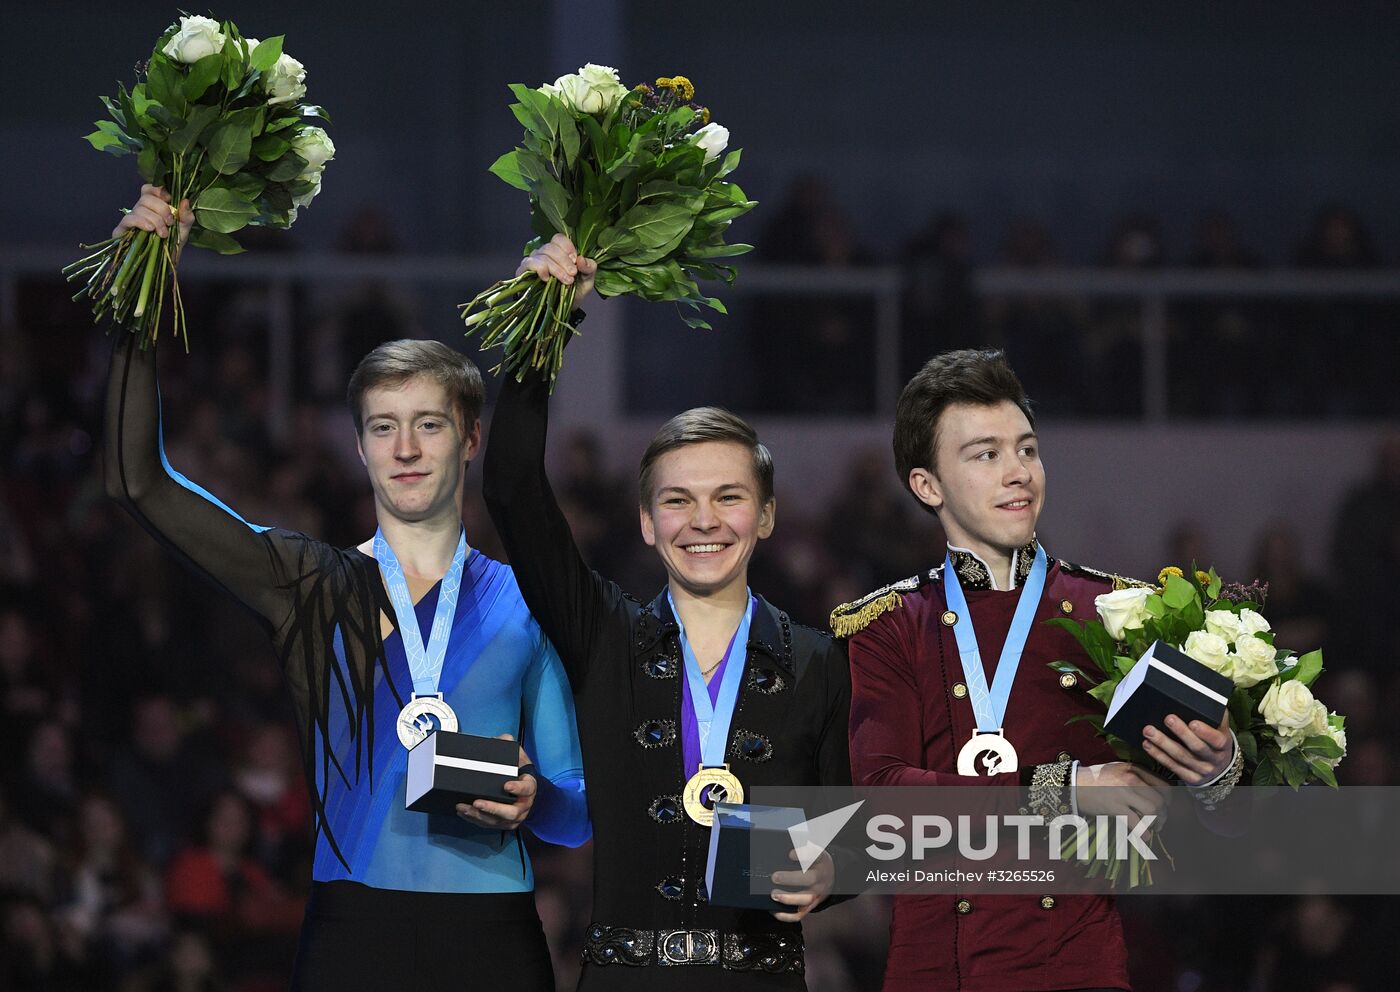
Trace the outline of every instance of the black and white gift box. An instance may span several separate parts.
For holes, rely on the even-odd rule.
[[[1215,728],[1221,723],[1234,685],[1231,679],[1210,669],[1177,649],[1156,640],[1116,687],[1104,725],[1106,731],[1140,747],[1143,741],[1142,731],[1145,726],[1165,727],[1165,717],[1173,714],[1187,723],[1197,719]]]
[[[795,846],[788,829],[804,822],[804,811],[796,808],[739,804],[717,803],[714,810],[705,880],[709,903],[719,906],[770,910],[785,908],[769,896],[774,886],[770,879],[775,871],[799,871],[799,865],[788,856]]]
[[[516,799],[503,789],[505,782],[519,775],[519,744],[513,740],[483,737],[439,730],[430,734],[409,751],[405,807],[410,810],[431,813],[453,813],[457,804],[480,799],[511,803]]]

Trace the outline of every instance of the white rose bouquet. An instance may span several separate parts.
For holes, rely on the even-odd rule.
[[[730,133],[710,119],[709,110],[694,103],[694,85],[683,76],[659,78],[654,85],[625,86],[613,68],[591,64],[534,90],[518,83],[510,87],[518,101],[509,108],[525,129],[523,144],[500,158],[489,169],[506,183],[529,193],[531,223],[537,238],[525,246],[526,254],[558,232],[570,238],[581,255],[598,261],[595,287],[601,296],[632,294],[651,301],[672,301],[693,311],[682,316],[688,326],[710,328],[698,315],[700,305],[725,313],[722,301],[704,295],[697,284],[704,279],[733,283],[735,268],[714,260],[751,251],[751,244],[727,244],[723,236],[732,221],[755,206],[737,185],[724,179],[739,165],[740,151],[725,153]],[[552,385],[561,365],[576,289],[554,281],[544,284],[531,272],[495,284],[461,307],[468,334],[480,334],[482,347],[503,347],[502,368],[520,378],[528,368],[542,371]]]
[[[1057,662],[1050,666],[1061,672],[1074,672],[1093,686],[1088,692],[1107,707],[1118,684],[1154,640],[1161,640],[1234,682],[1228,708],[1230,723],[1244,758],[1246,780],[1257,785],[1286,784],[1294,788],[1317,780],[1336,787],[1335,769],[1347,752],[1343,716],[1331,712],[1310,690],[1323,668],[1320,649],[1300,656],[1276,646],[1269,622],[1260,612],[1266,586],[1225,586],[1215,571],[1193,571],[1189,579],[1180,567],[1168,566],[1158,576],[1159,588],[1126,588],[1097,597],[1095,604],[1101,620],[1081,623],[1062,618],[1049,621],[1073,634],[1100,671],[1094,678],[1070,662]],[[1147,763],[1146,757],[1123,741],[1108,734],[1110,742],[1124,759]],[[1096,715],[1091,718],[1101,730],[1103,719]]]
[[[310,120],[330,120],[324,109],[306,103],[305,68],[282,50],[283,36],[260,40],[242,36],[234,24],[200,16],[183,16],[160,36],[144,68],[144,78],[128,90],[119,82],[116,98],[101,98],[110,115],[87,140],[99,150],[121,156],[134,155],[144,181],[168,189],[173,209],[189,198],[195,217],[190,243],[229,255],[244,250],[231,235],[249,225],[286,228],[320,190],[322,171],[336,151],[330,137]],[[65,276],[84,285],[74,298],[90,297],[95,321],[107,315],[137,335],[142,348],[150,345],[158,332],[167,286],[172,304],[172,329],[189,343],[176,273],[177,247],[148,232],[131,229],[118,238],[83,247],[97,250],[64,269]]]
[[[1226,711],[1244,763],[1243,779],[1257,785],[1287,784],[1295,789],[1316,780],[1337,787],[1334,770],[1346,753],[1345,717],[1329,711],[1310,691],[1323,666],[1320,649],[1299,657],[1276,646],[1269,623],[1259,611],[1267,590],[1263,584],[1225,586],[1214,570],[1192,570],[1189,579],[1180,567],[1170,566],[1159,572],[1157,589],[1142,587],[1122,589],[1096,597],[1095,606],[1101,620],[1080,623],[1063,617],[1047,621],[1073,634],[1100,672],[1096,678],[1067,660],[1052,663],[1053,670],[1073,673],[1090,685],[1089,693],[1107,708],[1119,683],[1154,641],[1161,640],[1235,683]],[[1151,883],[1151,865],[1132,848],[1125,861],[1090,857],[1084,862],[1090,878],[1102,873],[1115,887],[1125,874],[1129,888]],[[1155,764],[1138,747],[1103,731],[1104,717],[1096,714],[1077,718],[1093,722],[1121,759],[1147,766]],[[1072,857],[1077,839],[1067,839],[1062,855]],[[1151,841],[1160,854],[1167,854],[1158,834]],[[1089,848],[1094,848],[1095,825],[1088,826]]]

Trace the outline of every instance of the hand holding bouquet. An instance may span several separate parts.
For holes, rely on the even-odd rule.
[[[498,159],[489,170],[507,183],[529,193],[531,222],[537,238],[525,247],[527,253],[559,234],[570,240],[577,255],[597,262],[595,287],[602,296],[632,294],[651,301],[673,301],[694,311],[683,318],[690,327],[710,327],[698,314],[700,304],[725,313],[722,301],[701,294],[698,280],[734,281],[735,269],[714,260],[748,252],[752,245],[724,243],[729,223],[755,206],[737,185],[724,179],[739,165],[739,151],[724,155],[729,131],[709,119],[709,110],[692,103],[695,93],[690,80],[678,76],[627,89],[612,68],[590,64],[536,90],[516,83],[510,87],[519,102],[510,108],[525,129],[522,145]],[[577,289],[557,280],[542,282],[531,270],[494,285],[461,307],[468,334],[481,334],[482,347],[503,347],[502,368],[522,379],[526,369],[540,369],[552,385],[559,371]]]
[[[329,119],[323,109],[305,103],[305,68],[282,50],[281,35],[262,41],[242,36],[234,24],[197,16],[183,16],[160,37],[144,68],[144,79],[128,90],[119,82],[117,98],[102,98],[110,114],[87,139],[95,148],[117,155],[136,155],[138,169],[147,185],[168,190],[171,219],[184,199],[192,204],[194,220],[189,242],[228,255],[244,250],[231,235],[249,225],[288,228],[320,190],[322,170],[336,149],[324,130],[309,123],[311,118]],[[167,285],[170,291],[175,333],[187,336],[175,267],[180,248],[146,225],[126,225],[107,241],[83,247],[97,250],[63,270],[70,280],[85,283],[74,299],[90,296],[95,321],[108,314],[136,334],[142,348],[152,343],[158,330]]]
[[[1294,789],[1318,781],[1336,788],[1335,769],[1346,753],[1345,719],[1314,697],[1311,688],[1323,668],[1320,649],[1299,656],[1275,644],[1271,626],[1261,612],[1266,586],[1258,583],[1248,586],[1224,584],[1214,570],[1186,572],[1172,565],[1160,571],[1157,589],[1144,586],[1120,589],[1095,598],[1099,620],[1080,623],[1060,617],[1049,622],[1073,634],[1099,671],[1094,678],[1071,662],[1059,661],[1050,666],[1059,672],[1072,672],[1094,686],[1088,692],[1107,708],[1119,684],[1155,640],[1164,642],[1234,682],[1227,706],[1229,728],[1238,744],[1238,766],[1233,765],[1217,788],[1224,792],[1241,778],[1255,785],[1287,784]],[[1151,759],[1127,741],[1104,733],[1120,758],[1143,766]],[[1129,866],[1130,886],[1150,879],[1150,871],[1133,856]],[[1090,858],[1090,875],[1103,870],[1116,881],[1118,864]],[[1093,715],[1085,718],[1103,730],[1103,716]]]

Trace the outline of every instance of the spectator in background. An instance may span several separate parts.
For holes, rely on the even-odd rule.
[[[900,356],[900,376],[905,379],[919,369],[928,353],[939,350],[973,347],[982,343],[984,337],[971,279],[973,269],[971,235],[967,219],[961,214],[947,210],[934,213],[925,225],[903,249],[901,260],[904,267],[905,286]]]
[[[746,406],[767,411],[841,413],[868,412],[874,408],[875,309],[869,298],[809,292],[761,298],[754,303],[754,327],[749,331],[753,368],[783,370],[783,374],[764,377]],[[809,174],[795,179],[783,204],[770,216],[758,241],[763,262],[838,270],[870,264],[872,257],[857,241],[849,215],[838,203],[827,180]]]
[[[4,792],[0,790],[0,892],[32,897],[48,904],[53,896],[57,866],[55,850],[46,839],[13,817]]]
[[[1224,300],[1185,301],[1175,306],[1181,324],[1169,343],[1172,413],[1181,416],[1235,416],[1262,411],[1275,378],[1267,375],[1218,375],[1219,369],[1240,369],[1262,365],[1284,371],[1278,364],[1287,354],[1287,349],[1279,349],[1259,338],[1260,303],[1231,297]],[[1190,259],[1191,268],[1216,273],[1247,272],[1258,268],[1258,259],[1242,240],[1230,215],[1221,209],[1205,212],[1197,230],[1197,242]]]
[[[1400,564],[1400,433],[1393,433],[1384,438],[1378,448],[1373,475],[1352,488],[1342,502],[1336,518],[1332,541],[1333,575],[1337,588],[1351,592],[1337,597],[1333,628],[1337,645],[1351,664],[1391,672],[1395,640],[1394,609],[1377,609],[1375,600],[1359,591],[1392,589]]]
[[[197,930],[185,928],[174,936],[164,959],[149,981],[146,992],[224,992],[229,987],[219,976],[220,972],[208,938]]]
[[[301,771],[294,740],[288,727],[281,723],[264,723],[253,729],[232,777],[239,795],[250,804],[254,820],[258,859],[284,882],[294,884],[300,889],[304,876],[309,877],[310,846],[307,842],[311,824],[310,800],[301,780]]]
[[[83,797],[78,835],[64,855],[56,910],[61,921],[83,939],[94,964],[106,973],[120,975],[149,952],[165,934],[165,922],[156,874],[138,855],[128,835],[126,823],[116,805],[105,796],[94,793]]]
[[[1392,415],[1400,412],[1400,393],[1394,386],[1400,371],[1400,350],[1395,347],[1395,305],[1379,304],[1362,299],[1303,301],[1294,309],[1290,338],[1292,367],[1308,369],[1308,376],[1291,375],[1285,398],[1287,404],[1275,412],[1306,413]],[[1295,254],[1298,268],[1329,271],[1361,271],[1379,268],[1383,260],[1372,236],[1355,210],[1335,202],[1320,209]]]
[[[1085,345],[1086,379],[1090,387],[1086,397],[1092,413],[1140,416],[1143,410],[1142,341],[1143,331],[1141,302],[1132,300],[1125,302],[1107,302],[1098,305]],[[1123,217],[1115,226],[1105,253],[1104,264],[1111,269],[1129,271],[1158,269],[1164,264],[1165,254],[1161,226],[1157,218],[1147,214],[1135,213]]]
[[[1394,956],[1390,933],[1379,932],[1366,913],[1358,912],[1368,901],[1343,899],[1327,895],[1312,895],[1294,901],[1276,924],[1274,937],[1258,942],[1258,961],[1251,987],[1262,992],[1370,992],[1393,987],[1393,966],[1385,962]]]
[[[152,695],[137,701],[133,716],[133,732],[130,746],[112,760],[108,777],[109,789],[118,800],[141,845],[144,856],[157,866],[163,867],[189,834],[195,811],[224,786],[228,772],[213,755],[200,753],[185,737],[181,716],[170,696]]]
[[[24,763],[18,779],[10,791],[13,810],[23,823],[56,843],[62,844],[71,837],[79,801],[79,787],[74,765],[73,745],[69,730],[52,718],[33,726],[25,752]]]
[[[1036,410],[1044,414],[1073,414],[1086,412],[1093,405],[1088,399],[1085,360],[1082,344],[1088,326],[1088,309],[1083,299],[1053,295],[1033,296],[1018,296],[988,299],[986,316],[991,337],[1006,351],[1010,364],[1023,370],[1028,393],[1037,397]],[[1020,219],[1010,226],[1002,246],[1001,264],[1010,269],[1032,271],[1058,268],[1061,263],[1053,243],[1044,226],[1034,219]]]
[[[85,959],[82,941],[71,929],[63,926],[47,912],[47,907],[31,896],[8,894],[0,898],[0,911],[3,915],[3,942],[0,946],[0,987],[9,992],[87,992],[104,986],[98,983],[108,978],[92,970]]]
[[[1326,585],[1319,579],[1305,571],[1298,533],[1288,521],[1274,520],[1263,529],[1256,540],[1252,570],[1244,579],[1261,579],[1268,583],[1266,613],[1281,644],[1306,652],[1329,643],[1327,620],[1331,613],[1331,595]]]
[[[302,922],[302,900],[290,895],[251,854],[255,844],[254,823],[248,802],[238,793],[230,791],[219,794],[207,808],[201,821],[201,842],[178,852],[165,875],[166,902],[170,912],[183,920],[199,920],[232,947],[247,943],[246,938],[259,933],[287,935],[288,950]]]

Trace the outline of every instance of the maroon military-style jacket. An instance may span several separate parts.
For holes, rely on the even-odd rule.
[[[884,986],[885,992],[1045,992],[1072,989],[1130,989],[1121,921],[1111,896],[946,894],[895,897]],[[850,740],[853,780],[859,786],[973,785],[990,781],[956,775],[957,753],[976,729],[952,626],[944,623],[945,602],[941,565],[834,611],[833,629],[848,636],[852,686]],[[1086,765],[1116,760],[1114,753],[1085,720],[1066,725],[1077,714],[1104,712],[1080,678],[1047,667],[1059,659],[1091,664],[1071,634],[1043,622],[1054,617],[1095,618],[1094,598],[1127,581],[1051,558],[1044,590],[1007,704],[1004,732],[1017,751],[1020,767],[1074,759]],[[1035,550],[1033,543],[1015,554],[1016,589],[995,591],[984,564],[971,553],[952,551],[990,683]],[[991,777],[997,784],[1018,785],[1016,772]]]

